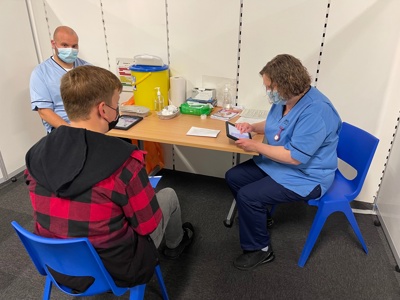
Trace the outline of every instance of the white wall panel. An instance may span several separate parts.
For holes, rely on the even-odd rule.
[[[116,71],[116,58],[132,58],[136,55],[141,54],[149,54],[158,56],[162,58],[164,63],[168,64],[167,32],[166,21],[166,9],[164,0],[143,1],[137,0],[121,0],[117,1],[111,0],[102,0],[110,61],[111,71]]]
[[[3,179],[10,177],[23,170],[25,165],[25,155],[28,149],[42,137],[45,133],[38,114],[30,109],[29,83],[30,73],[37,63],[37,59],[28,16],[26,4],[24,0],[2,0],[0,3],[0,35],[2,39],[3,46],[0,58],[1,69],[0,76],[0,106],[2,111],[2,115],[0,119],[0,130],[1,134],[0,145],[1,154],[7,174],[3,174]],[[18,20],[18,26],[16,26],[16,20]]]
[[[169,47],[170,54],[171,75],[176,76],[183,76],[187,81],[187,90],[189,91],[195,86],[214,87],[220,90],[224,87],[222,83],[227,79],[236,80],[238,47],[240,0],[221,0],[217,1],[209,0],[193,0],[189,1],[181,0],[168,0],[168,9]]]
[[[363,189],[358,200],[372,203],[376,194],[389,147],[392,140],[394,127],[397,123],[400,106],[399,96],[400,90],[400,71],[398,58],[400,49],[398,45],[400,37],[400,1],[358,0],[349,1],[339,0],[334,0],[331,5],[325,43],[318,82],[318,88],[326,93],[335,105],[343,120],[367,130],[379,138],[380,142]]]
[[[267,1],[244,1],[243,9],[241,42],[238,97],[238,103],[248,108],[265,109],[269,110],[270,106],[267,99],[265,90],[259,72],[265,65],[269,61],[278,54],[287,53],[299,58],[307,68],[311,76],[315,78],[318,63],[328,1],[314,0],[297,0],[277,1],[269,0]]]

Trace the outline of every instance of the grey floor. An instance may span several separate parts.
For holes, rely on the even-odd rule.
[[[369,250],[368,256],[363,251],[345,218],[342,214],[334,214],[328,220],[304,268],[297,267],[297,262],[315,214],[315,208],[302,203],[278,206],[274,217],[276,224],[271,231],[272,241],[276,257],[274,262],[259,267],[252,271],[239,271],[233,267],[232,262],[241,251],[238,239],[238,226],[236,221],[232,228],[226,228],[222,223],[230,206],[232,198],[223,179],[179,172],[163,170],[164,175],[157,188],[169,186],[175,188],[180,199],[184,221],[190,221],[194,224],[196,232],[195,241],[178,261],[169,261],[161,258],[161,267],[167,288],[171,299],[400,299],[400,276],[395,270],[396,264],[385,237],[381,228],[374,225],[375,216],[358,214],[356,217]],[[13,219],[30,230],[33,226],[29,196],[23,180],[20,176],[17,182],[4,184],[0,188],[0,244],[0,299],[41,299],[44,280],[36,271],[10,224]],[[160,292],[155,278],[147,286],[145,299],[161,299]],[[54,288],[51,299],[71,299]],[[112,295],[106,294],[89,299],[117,299]],[[128,299],[127,294],[119,299]]]

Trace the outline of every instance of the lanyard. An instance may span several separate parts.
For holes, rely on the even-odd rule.
[[[277,141],[281,140],[280,139],[281,132],[285,129],[281,126],[280,125],[278,133],[274,136],[274,140]]]

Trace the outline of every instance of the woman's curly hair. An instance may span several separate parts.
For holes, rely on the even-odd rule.
[[[311,82],[311,78],[306,68],[302,64],[300,60],[288,54],[280,54],[267,63],[259,73],[261,76],[266,75],[271,81],[271,88],[275,87],[280,95],[285,99],[289,99],[302,93],[310,86]]]

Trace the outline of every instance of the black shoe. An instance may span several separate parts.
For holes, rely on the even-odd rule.
[[[246,252],[239,256],[234,260],[234,266],[239,269],[242,270],[250,270],[258,266],[259,265],[273,261],[275,257],[275,256],[270,245],[268,251],[264,251],[260,250],[251,252]]]
[[[194,237],[194,229],[191,223],[187,222],[182,225],[184,232],[184,233],[183,237],[179,245],[173,249],[166,247],[165,248],[163,252],[164,256],[169,259],[177,259],[182,253],[186,247],[190,245]]]

